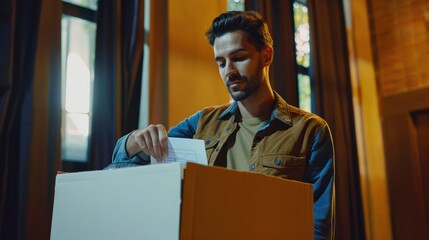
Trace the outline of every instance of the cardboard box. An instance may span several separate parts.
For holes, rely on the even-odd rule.
[[[220,168],[188,163],[184,173],[183,191],[181,191],[181,167],[179,163],[166,164],[100,171],[61,174],[57,175],[51,233],[51,239],[80,239],[101,239],[105,240],[114,239],[172,240],[177,239],[187,240],[270,239],[313,239],[313,216],[312,185],[248,172],[241,172]]]
[[[313,232],[313,196],[312,185],[300,182],[286,180],[270,176],[248,172],[239,172],[217,167],[210,167],[188,163],[184,176],[181,221],[181,240],[205,240],[268,239],[272,240],[277,239],[314,239]]]

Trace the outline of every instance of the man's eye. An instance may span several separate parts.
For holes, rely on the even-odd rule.
[[[223,68],[225,66],[225,62],[217,62],[218,66],[218,67]]]
[[[235,57],[234,60],[237,61],[243,61],[247,59],[247,57],[245,56],[237,56],[239,57]]]

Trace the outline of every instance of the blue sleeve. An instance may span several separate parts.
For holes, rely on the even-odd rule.
[[[202,110],[201,110],[181,122],[177,125],[173,127],[169,130],[168,135],[169,137],[188,138],[193,138],[194,135],[200,118],[202,114]]]
[[[334,151],[331,133],[327,124],[326,124],[316,132],[316,135],[308,157],[307,166],[304,176],[304,181],[313,184],[314,218],[314,239],[330,239],[333,234],[332,230],[333,228],[333,223],[332,218],[334,207]]]
[[[130,133],[126,135],[125,135],[118,140],[114,149],[112,157],[112,163],[103,169],[109,169],[118,168],[129,167],[133,166],[146,165],[150,163],[150,159],[147,155],[142,152],[137,154],[133,156],[128,156],[128,154],[126,150],[126,142],[130,134]]]
[[[114,149],[112,157],[112,163],[105,168],[106,169],[118,168],[134,166],[150,164],[150,157],[142,152],[139,153],[133,156],[128,156],[126,149],[126,142],[130,134],[129,133],[118,140]],[[168,137],[192,138],[196,131],[197,125],[203,111],[199,111],[170,129],[168,133]]]

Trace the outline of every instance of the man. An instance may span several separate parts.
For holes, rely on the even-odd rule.
[[[257,12],[239,12],[233,11],[224,13],[215,18],[209,30],[206,34],[210,43],[213,47],[215,60],[221,77],[234,102],[230,104],[205,108],[188,118],[169,130],[168,135],[163,125],[151,125],[146,128],[136,130],[118,140],[113,155],[113,163],[108,167],[118,167],[147,164],[149,155],[159,160],[168,154],[167,142],[169,137],[204,139],[209,165],[223,166],[231,169],[257,172],[310,183],[314,185],[314,218],[315,228],[314,233],[316,239],[326,239],[332,237],[332,223],[334,170],[333,163],[333,145],[329,128],[326,122],[319,117],[289,105],[271,88],[269,77],[269,67],[272,62],[274,53],[272,39],[267,26]]]

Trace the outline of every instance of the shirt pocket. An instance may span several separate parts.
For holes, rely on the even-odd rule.
[[[306,157],[300,157],[291,155],[283,154],[264,154],[261,156],[260,163],[261,168],[259,172],[265,173],[266,174],[288,179],[301,181],[303,177],[306,165]]]
[[[220,141],[218,138],[209,138],[204,140],[205,145],[205,149],[208,162],[208,165],[213,165],[214,161],[213,156],[214,152],[217,151],[217,147]]]

